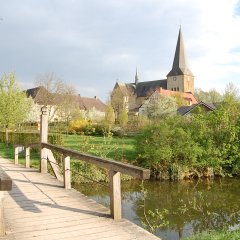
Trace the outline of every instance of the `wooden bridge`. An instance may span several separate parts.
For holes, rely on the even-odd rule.
[[[84,154],[47,143],[47,131],[48,127],[46,110],[43,107],[41,118],[41,143],[38,144],[41,150],[41,164],[40,171],[29,168],[30,154],[30,146],[25,146],[25,154],[26,158],[25,167],[18,165],[18,146],[15,147],[15,162],[13,163],[6,159],[0,157],[0,163],[1,171],[6,172],[13,182],[11,191],[5,193],[3,204],[4,208],[4,223],[6,227],[6,235],[1,237],[0,239],[13,240],[28,240],[32,239],[41,240],[52,240],[56,239],[87,240],[98,240],[102,239],[111,240],[123,240],[127,239],[144,240],[154,240],[160,239],[127,220],[122,218],[120,173],[124,173],[141,179],[145,179],[149,178],[149,170],[144,169],[130,165],[104,159]],[[88,162],[109,170],[110,210],[90,199],[73,189],[71,189],[71,180],[70,157]],[[60,170],[54,157],[52,150],[62,154],[64,159],[63,180],[60,171]],[[48,161],[52,167],[55,177],[47,173],[47,167]]]

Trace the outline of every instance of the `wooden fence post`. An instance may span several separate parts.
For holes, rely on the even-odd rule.
[[[15,146],[15,158],[13,159],[15,159],[14,163],[17,164],[18,164],[18,150],[19,150],[18,146]]]
[[[47,107],[45,106],[44,105],[41,109],[40,127],[40,142],[43,143],[47,143],[48,139],[48,116]],[[47,173],[47,149],[45,148],[41,148],[41,157],[40,172],[43,173]]]
[[[25,150],[25,167],[28,168],[30,167],[30,147],[26,147]]]
[[[112,216],[114,220],[119,220],[122,218],[122,214],[121,197],[121,185],[120,172],[115,172],[117,171],[110,170],[109,172],[110,190],[110,204],[111,216]]]
[[[64,185],[65,189],[71,189],[71,178],[70,163],[70,157],[68,156],[66,157],[64,157]]]

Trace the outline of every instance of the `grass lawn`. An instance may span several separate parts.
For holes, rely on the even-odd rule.
[[[13,162],[15,156],[14,147],[10,145],[11,146],[5,147],[7,146],[3,143],[0,143],[0,154],[1,156],[10,160]],[[30,155],[30,167],[37,168],[39,168],[40,162],[40,156],[36,150],[31,150]],[[20,153],[19,156],[19,164],[25,165],[25,158],[24,153]]]
[[[133,138],[125,137],[108,137],[104,138],[104,137],[83,136],[79,135],[64,135],[64,146],[67,148],[73,149],[78,151],[112,159],[133,162],[136,158],[137,156],[134,147],[135,140]]]
[[[240,240],[240,228],[239,230],[228,232],[230,231],[222,231],[214,232],[216,231],[206,233],[202,233],[198,235],[194,236],[190,238],[186,238],[186,240]]]

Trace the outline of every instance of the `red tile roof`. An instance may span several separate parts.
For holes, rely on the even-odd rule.
[[[195,104],[199,103],[198,102],[197,100],[191,92],[180,92],[168,90],[162,88],[158,88],[156,91],[160,94],[167,96],[179,96],[183,97],[186,101],[190,102],[190,105]]]

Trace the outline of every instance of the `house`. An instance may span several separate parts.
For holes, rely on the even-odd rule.
[[[84,97],[78,96],[79,106],[80,110],[84,117],[93,121],[99,121],[105,118],[106,104],[103,103],[100,99],[95,96],[94,98]]]
[[[181,107],[177,110],[178,114],[179,114],[183,116],[189,115],[195,113],[204,112],[208,112],[216,110],[216,106],[214,104],[210,103],[206,103],[201,101],[201,102],[193,104],[190,106],[183,106]]]
[[[101,100],[96,97],[92,98],[82,97],[79,95],[66,96],[61,94],[55,93],[50,93],[45,87],[39,86],[40,87],[33,88],[26,90],[27,97],[32,97],[33,101],[34,101],[34,105],[28,119],[31,122],[39,122],[39,114],[42,106],[47,106],[49,113],[49,120],[52,121],[58,120],[59,121],[63,121],[66,119],[66,111],[71,112],[69,108],[75,109],[76,105],[84,117],[94,121],[103,119],[105,116],[105,112],[106,106]],[[68,97],[68,99],[65,98]]]
[[[153,99],[158,99],[160,95],[172,97],[176,99],[176,102],[180,102],[178,104],[182,105],[183,104],[189,106],[193,105],[198,103],[197,100],[192,93],[188,92],[178,92],[170,90],[160,88],[155,90],[150,97],[146,99],[143,103],[138,109],[138,113],[139,115],[143,115],[145,114],[145,110],[149,102],[153,102],[155,100]]]
[[[46,88],[42,86],[38,86],[38,87],[27,89],[26,92],[27,97],[31,97],[33,100],[34,104],[31,111],[29,115],[28,121],[31,122],[39,122],[39,115],[41,111],[41,107],[44,106],[48,106],[49,116],[50,121],[54,121],[54,119],[58,118],[56,111],[57,107],[57,105],[59,102],[59,96],[58,96],[55,94],[49,92]]]
[[[181,93],[184,98],[188,98],[187,94],[191,94],[192,97],[194,93],[194,77],[193,73],[189,70],[184,43],[181,28],[180,28],[173,62],[172,67],[169,73],[167,74],[166,79],[155,80],[151,81],[144,81],[140,82],[137,71],[136,69],[135,80],[133,83],[123,83],[117,82],[114,87],[111,96],[111,103],[115,111],[115,113],[120,111],[118,109],[124,107],[127,111],[132,112],[130,111],[136,112],[142,105],[152,94],[158,90],[160,90],[165,94],[172,94],[172,92]],[[189,100],[189,104],[193,104],[191,97]],[[185,97],[183,93],[187,95]],[[170,92],[163,92],[168,91]]]

